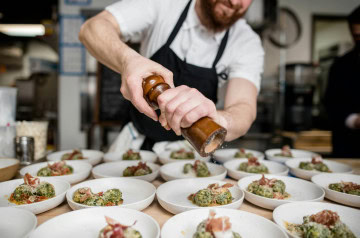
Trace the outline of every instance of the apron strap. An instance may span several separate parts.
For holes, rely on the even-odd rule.
[[[228,29],[225,34],[222,40],[218,50],[217,54],[213,63],[212,67],[215,68],[216,65],[220,59],[223,54],[224,51],[227,43],[229,33],[229,29]]]
[[[186,18],[192,0],[190,0],[183,11],[180,17],[171,33],[165,45],[169,47],[179,31],[182,25]]]
[[[180,16],[180,17],[170,35],[165,45],[168,47],[169,47],[175,38],[181,27],[183,23],[186,19],[188,11],[190,7],[192,0],[190,0],[188,3]],[[213,63],[212,68],[215,68],[216,65],[220,59],[223,54],[224,51],[227,43],[229,32],[229,30],[227,30],[222,40],[218,50],[217,54]]]

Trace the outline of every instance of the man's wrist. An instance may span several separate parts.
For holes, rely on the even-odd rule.
[[[120,73],[123,74],[125,70],[127,64],[131,59],[132,58],[138,55],[138,53],[129,47],[124,43],[122,43],[123,45],[119,47],[119,52],[121,52],[118,56],[118,61],[120,65],[119,67],[120,69]]]
[[[223,115],[227,112],[222,111],[218,111],[218,118],[217,123],[226,129],[228,129],[229,122],[228,121],[225,115]]]

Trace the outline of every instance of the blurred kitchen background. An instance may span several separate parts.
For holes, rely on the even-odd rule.
[[[127,104],[119,91],[121,82],[118,75],[100,64],[88,53],[78,40],[78,34],[81,24],[88,18],[98,13],[116,0],[40,0],[36,1],[2,1],[0,8],[0,87],[4,87],[0,92],[0,98],[13,97],[5,91],[10,87],[16,89],[16,106],[13,116],[16,121],[48,121],[47,145],[48,150],[59,150],[79,148],[89,148],[106,150],[127,121]],[[331,134],[327,115],[324,109],[324,91],[327,85],[328,71],[334,59],[348,51],[353,45],[346,18],[348,14],[360,4],[359,0],[254,0],[246,16],[251,26],[261,36],[266,55],[261,89],[258,99],[258,113],[256,121],[246,136],[225,145],[229,147],[240,146],[263,151],[266,149],[288,144],[294,148],[314,151],[331,158]],[[6,128],[11,122],[2,121],[0,127]],[[4,100],[0,105],[4,109]],[[139,46],[134,44],[135,49]]]

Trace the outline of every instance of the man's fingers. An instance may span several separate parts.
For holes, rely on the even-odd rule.
[[[198,102],[194,102],[188,103],[184,102],[186,103],[183,103],[177,107],[172,116],[170,123],[171,127],[174,129],[175,133],[179,135],[181,132],[180,130],[182,126],[181,127],[181,122],[186,114],[193,110],[195,108],[199,105]]]
[[[161,112],[160,116],[159,117],[159,121],[161,124],[166,130],[170,130],[170,128],[167,122],[166,117],[164,112]]]
[[[132,90],[133,94],[131,100],[131,101],[136,108],[137,108],[139,112],[143,113],[154,120],[155,121],[159,120],[158,119],[158,118],[154,110],[155,109],[152,109],[143,97],[143,95],[142,88],[135,87],[134,86]]]
[[[203,117],[208,116],[209,112],[203,105],[199,105],[195,107],[184,116],[181,121],[180,124],[181,127],[186,128],[190,127],[192,124],[198,120]]]

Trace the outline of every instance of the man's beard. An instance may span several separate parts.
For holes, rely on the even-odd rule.
[[[214,13],[214,9],[217,3],[223,2],[227,2],[230,0],[214,0],[216,1],[208,0],[201,0],[201,9],[203,17],[202,22],[205,26],[205,27],[214,32],[220,32],[229,28],[240,18],[244,16],[245,12],[238,12],[240,11],[238,10],[242,8],[242,6],[238,6],[237,10],[230,16],[218,16]]]

